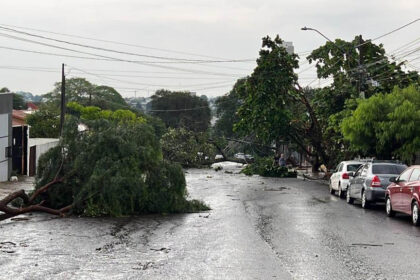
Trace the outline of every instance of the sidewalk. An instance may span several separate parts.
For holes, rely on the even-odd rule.
[[[19,176],[19,181],[17,182],[0,182],[0,199],[4,198],[4,197],[13,192],[18,190],[23,189],[28,192],[34,188],[34,184],[35,178],[33,177],[23,176]]]

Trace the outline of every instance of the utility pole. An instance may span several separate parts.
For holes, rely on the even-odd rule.
[[[65,118],[65,82],[65,78],[64,69],[65,65],[63,62],[62,67],[62,74],[61,93],[61,105],[60,124],[60,136],[62,136],[62,134]]]
[[[358,65],[359,75],[358,90],[359,98],[365,98],[363,89],[362,84],[364,83],[363,78],[364,80],[364,69],[362,69],[362,62],[363,62],[362,58],[363,54],[362,49],[362,45],[364,42],[362,38],[362,35],[359,35],[358,40],[358,52],[359,50]]]

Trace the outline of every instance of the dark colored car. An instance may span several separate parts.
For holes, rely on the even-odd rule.
[[[411,215],[412,219],[412,223],[417,227],[420,223],[419,217],[420,189],[420,166],[413,166],[408,168],[397,177],[390,178],[391,183],[388,187],[386,191],[386,212],[388,216],[394,216],[395,212],[399,212]]]
[[[359,167],[355,173],[349,173],[350,179],[346,194],[347,203],[352,204],[355,199],[360,200],[363,208],[368,208],[370,204],[385,201],[385,195],[387,186],[390,184],[390,178],[397,176],[408,167],[406,165],[397,163],[379,162],[372,161],[374,162],[369,162]]]

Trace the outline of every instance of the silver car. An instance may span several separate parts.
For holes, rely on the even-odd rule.
[[[355,173],[349,173],[350,179],[346,194],[347,203],[352,204],[355,199],[360,200],[363,208],[368,208],[370,204],[377,202],[384,202],[386,189],[390,183],[389,179],[398,175],[408,167],[405,164],[374,161],[373,162],[369,162],[359,167]]]

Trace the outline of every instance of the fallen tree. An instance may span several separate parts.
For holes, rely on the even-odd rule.
[[[51,149],[40,157],[34,191],[27,195],[23,190],[12,193],[0,201],[1,220],[29,212],[39,211],[61,216],[72,214],[90,216],[120,216],[153,213],[193,212],[210,209],[200,201],[186,199],[187,195],[185,177],[181,167],[177,164],[168,162],[163,159],[161,149],[152,127],[143,120],[128,118],[123,113],[121,119],[114,115],[109,119],[104,119],[99,113],[99,117],[83,121],[89,129],[83,132],[78,131],[79,117],[68,117],[62,137],[58,146]]]

